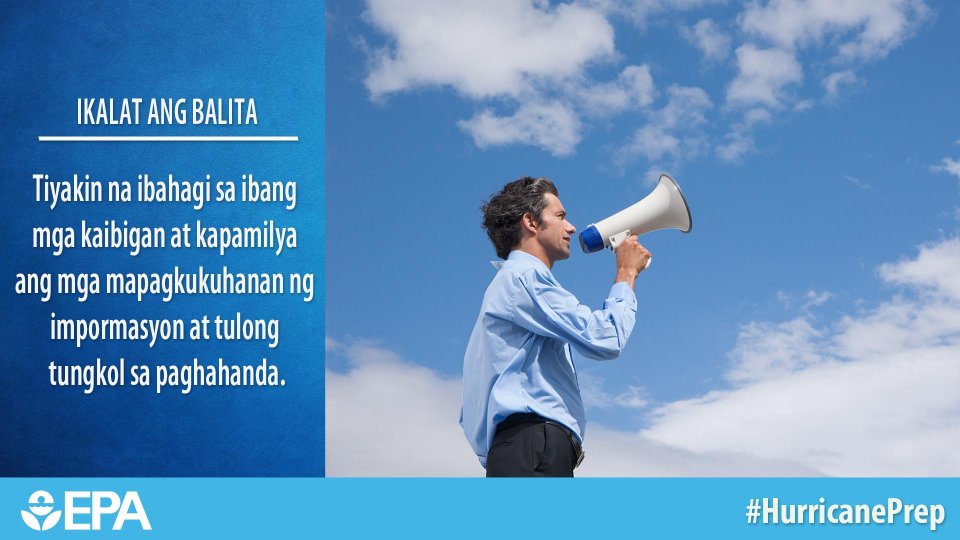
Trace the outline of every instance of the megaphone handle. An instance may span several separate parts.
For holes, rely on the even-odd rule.
[[[629,236],[630,232],[629,230],[626,230],[610,237],[609,236],[609,241],[611,250],[616,250],[617,247]]]
[[[629,235],[631,231],[627,230],[612,236],[609,239],[611,250],[615,250]],[[647,261],[642,270],[648,269],[652,262],[652,255]]]

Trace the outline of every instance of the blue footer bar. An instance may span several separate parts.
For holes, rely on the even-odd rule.
[[[958,534],[951,512],[958,512],[959,479],[489,479],[165,478],[0,478],[0,538],[75,538],[96,536],[162,538],[387,538],[511,538],[529,534],[556,534],[562,537],[645,537],[698,538],[702,537],[773,538],[950,538]]]

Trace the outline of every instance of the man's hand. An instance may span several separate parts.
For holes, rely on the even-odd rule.
[[[615,282],[626,282],[632,289],[634,286],[634,281],[639,274],[648,264],[652,257],[650,253],[645,247],[638,243],[636,235],[630,235],[624,239],[616,249],[617,271]]]

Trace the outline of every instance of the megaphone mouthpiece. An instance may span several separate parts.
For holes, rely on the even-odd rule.
[[[692,228],[692,219],[688,205],[678,184],[668,175],[661,174],[658,185],[648,196],[629,207],[613,215],[587,227],[579,236],[581,248],[586,253],[592,253],[607,248],[615,249],[628,235],[640,235],[660,229],[676,229],[688,234]]]

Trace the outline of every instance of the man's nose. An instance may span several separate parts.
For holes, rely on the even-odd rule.
[[[567,221],[567,230],[571,235],[575,233],[576,232],[576,228],[571,222]]]

